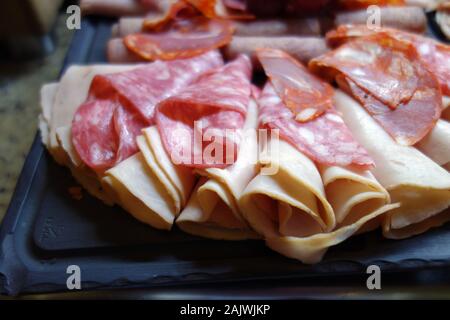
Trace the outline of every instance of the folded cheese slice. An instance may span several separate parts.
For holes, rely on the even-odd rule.
[[[335,95],[336,108],[341,112],[344,120],[353,133],[358,142],[366,148],[376,164],[373,174],[389,193],[393,202],[399,202],[402,206],[387,213],[383,220],[383,232],[386,237],[393,238],[403,238],[421,233],[432,227],[438,226],[450,219],[450,215],[447,209],[450,205],[450,173],[441,167],[414,147],[399,145],[388,135],[356,101],[341,91],[337,91]]]
[[[305,263],[315,263],[321,260],[329,247],[340,243],[356,233],[371,230],[379,226],[381,215],[399,205],[390,205],[390,196],[369,171],[332,166],[320,166],[318,170],[313,162],[289,144],[279,140],[278,160],[271,160],[278,162],[278,171],[272,175],[266,175],[260,174],[253,179],[245,190],[239,202],[244,216],[253,228],[264,237],[267,245],[274,250],[286,256],[300,260]]]
[[[217,168],[200,169],[196,170],[202,177],[197,184],[187,204],[176,221],[177,225],[184,231],[191,234],[214,239],[237,240],[257,238],[258,236],[248,225],[242,216],[237,202],[240,195],[251,179],[257,174],[257,142],[256,129],[258,116],[256,103],[251,100],[247,113],[246,121],[242,133],[242,140],[237,159],[234,164],[223,169]]]
[[[438,120],[435,126],[427,136],[414,146],[417,148],[434,161],[448,170],[450,163],[450,122],[443,120]]]

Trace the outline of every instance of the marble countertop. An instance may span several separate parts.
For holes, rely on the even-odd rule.
[[[66,16],[62,13],[58,18],[54,29],[55,49],[52,53],[45,57],[34,61],[15,63],[0,61],[0,191],[0,222],[7,209],[25,158],[29,150],[34,137],[37,131],[37,117],[40,112],[39,99],[40,88],[43,83],[55,81],[57,78],[72,37],[73,32],[68,30],[65,23]]]

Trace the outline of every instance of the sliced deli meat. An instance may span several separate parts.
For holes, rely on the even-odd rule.
[[[298,62],[282,51],[270,49],[257,53],[270,80],[265,86],[258,102],[260,106],[260,127],[271,129],[278,129],[281,138],[286,140],[317,163],[328,165],[353,166],[368,169],[374,164],[367,152],[353,139],[351,133],[333,107],[333,88],[313,75]]]
[[[385,27],[382,28],[370,29],[365,25],[342,25],[334,30],[328,32],[326,35],[327,40],[330,45],[336,46],[359,37],[363,37],[377,33],[384,33],[399,40],[409,43],[415,48],[420,59],[424,63],[425,67],[431,71],[436,77],[441,85],[442,93],[446,95],[450,95],[450,46],[443,43],[422,35]]]
[[[95,76],[92,81],[87,99],[77,110],[74,116],[72,126],[72,138],[75,149],[83,162],[88,166],[96,171],[101,172],[112,167],[116,164],[132,155],[137,151],[136,138],[142,128],[154,124],[154,108],[158,102],[178,92],[205,72],[222,64],[222,60],[218,52],[212,51],[201,56],[190,59],[167,62],[160,61],[125,72]]]
[[[419,141],[432,130],[442,111],[442,98],[438,81],[431,72],[427,70],[420,60],[413,46],[384,34],[377,34],[362,38],[359,38],[321,56],[310,61],[309,66],[312,71],[330,80],[336,80],[341,88],[350,93],[361,102],[366,109],[389,134],[399,143],[405,145],[413,145]]]
[[[270,49],[261,49],[257,51],[257,56],[276,91],[284,103],[293,113],[297,121],[304,122],[311,120],[321,115],[331,107],[331,100],[333,93],[332,87],[317,78],[306,70],[307,69],[296,60],[288,54],[280,50]]]
[[[321,164],[358,167],[367,169],[373,166],[373,161],[364,148],[357,143],[339,115],[334,109],[313,120],[303,123],[296,121],[294,115],[283,103],[275,91],[270,83],[267,83],[259,100],[260,109],[260,127],[271,129],[278,129],[280,137],[290,143],[314,161]]]
[[[123,41],[125,45],[128,49],[144,59],[149,60],[161,59],[162,60],[171,60],[181,58],[187,58],[199,55],[210,50],[218,48],[225,45],[231,41],[233,30],[231,22],[221,19],[211,19],[203,15],[194,7],[182,1],[179,1],[172,5],[167,14],[161,19],[144,20],[143,24],[143,28],[146,32],[134,33],[126,36]]]
[[[177,94],[163,101],[158,105],[156,113],[156,123],[166,150],[176,164],[180,164],[191,167],[225,167],[235,162],[239,141],[239,136],[238,132],[244,124],[251,93],[251,65],[248,56],[241,55],[235,60],[202,76],[195,82]]]

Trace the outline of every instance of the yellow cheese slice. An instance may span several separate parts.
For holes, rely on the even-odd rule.
[[[251,230],[241,214],[237,201],[242,192],[252,178],[257,174],[257,154],[258,150],[256,132],[257,120],[258,116],[256,103],[252,101],[249,106],[242,134],[242,138],[237,159],[234,164],[224,169],[212,168],[197,171],[202,177],[194,190],[188,203],[176,221],[177,225],[184,231],[192,234],[215,239],[237,240],[258,238],[258,234]]]
[[[119,204],[137,219],[156,228],[170,230],[177,214],[177,210],[166,188],[161,182],[153,171],[149,167],[141,152],[139,152],[104,173],[112,179],[105,181],[114,189],[119,201]]]
[[[385,214],[383,224],[384,236],[392,238],[403,238],[423,232],[430,227],[443,223],[447,219],[441,219],[438,223],[432,224],[427,220],[437,215],[450,206],[450,173],[415,148],[397,144],[355,100],[338,90],[335,95],[335,103],[337,108],[341,113],[344,120],[360,144],[364,146],[374,160],[376,165],[372,172],[376,178],[390,194],[392,202],[399,202],[402,206]]]

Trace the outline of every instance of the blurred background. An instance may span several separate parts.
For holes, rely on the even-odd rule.
[[[0,12],[0,158],[0,221],[3,217],[8,205],[23,163],[37,130],[37,119],[39,112],[39,91],[42,84],[56,80],[74,32],[66,27],[67,16],[66,7],[78,1],[48,0],[3,0]]]

